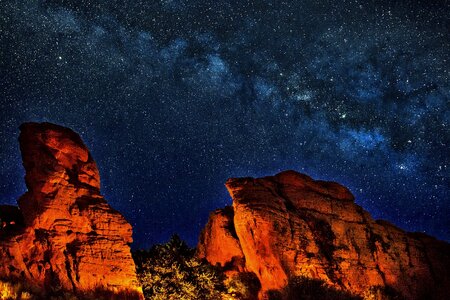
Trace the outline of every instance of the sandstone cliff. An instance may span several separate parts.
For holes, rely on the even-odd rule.
[[[142,292],[137,282],[134,263],[130,251],[129,245],[132,241],[132,228],[120,213],[110,207],[100,193],[100,179],[97,167],[88,150],[78,135],[69,129],[48,123],[27,123],[22,125],[19,140],[26,174],[25,179],[28,190],[18,201],[20,210],[5,206],[0,206],[0,214],[8,223],[0,231],[0,279],[20,281],[44,296],[69,291],[81,296],[88,296],[97,293],[109,295],[111,299],[142,299]],[[16,216],[5,217],[9,214],[6,209],[14,211]]]
[[[373,220],[369,214],[354,202],[354,197],[347,188],[332,182],[316,181],[305,175],[292,171],[286,171],[271,177],[230,179],[225,183],[233,201],[233,206],[212,212],[208,223],[201,235],[198,247],[198,255],[213,264],[223,266],[230,276],[240,272],[253,272],[258,278],[262,287],[258,298],[267,298],[268,291],[282,291],[290,281],[299,276],[322,280],[337,288],[349,291],[357,295],[364,295],[369,289],[382,288],[391,290],[407,299],[446,299],[450,290],[450,245],[423,234],[408,233],[387,222]]]

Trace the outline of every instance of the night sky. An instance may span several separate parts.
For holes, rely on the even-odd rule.
[[[166,241],[174,232],[194,246],[210,211],[232,203],[223,183],[230,177],[271,175],[286,169],[293,169],[317,178],[336,181],[349,187],[361,205],[376,218],[386,219],[407,230],[425,232],[450,242],[450,5],[448,1],[361,1],[357,0],[293,1],[142,0],[138,1],[94,0],[43,1],[39,0],[2,0],[0,4],[0,201],[12,205],[26,190],[18,143],[19,125],[26,121],[48,121],[72,128],[81,135],[99,166],[102,180],[102,192],[112,206],[122,212],[134,226],[135,248]]]

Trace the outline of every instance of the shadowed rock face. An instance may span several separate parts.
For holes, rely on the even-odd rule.
[[[80,294],[88,294],[94,291],[104,291],[110,294],[129,294],[129,299],[142,299],[142,294],[136,278],[135,267],[130,251],[129,245],[132,241],[132,228],[120,213],[110,207],[100,193],[100,179],[97,167],[88,150],[78,135],[70,129],[47,123],[27,123],[22,125],[19,140],[26,174],[25,179],[28,190],[18,201],[25,225],[15,234],[0,234],[0,279],[16,279],[26,282],[29,286],[38,290],[45,294],[51,291],[70,291]]]
[[[4,235],[11,234],[23,228],[24,222],[22,214],[18,207],[9,205],[0,205],[0,236]]]
[[[387,222],[373,220],[370,215],[354,202],[354,198],[347,188],[332,182],[316,181],[305,175],[292,171],[286,171],[271,177],[259,178],[234,178],[227,181],[226,186],[233,200],[233,206],[212,213],[208,222],[201,235],[198,247],[198,255],[213,264],[220,264],[231,275],[237,272],[253,272],[259,278],[262,288],[259,297],[265,299],[267,291],[284,289],[292,279],[301,276],[322,280],[336,287],[361,295],[372,287],[380,286],[395,290],[407,299],[418,299],[425,296],[429,299],[445,299],[450,289],[450,245],[423,234],[408,233]]]

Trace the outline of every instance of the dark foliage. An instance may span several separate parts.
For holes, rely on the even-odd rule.
[[[290,280],[288,286],[284,290],[280,291],[269,291],[269,300],[314,300],[318,299],[325,300],[362,300],[362,298],[354,295],[346,291],[339,290],[333,287],[329,286],[324,282],[320,280],[303,277],[295,277]]]
[[[184,299],[188,300],[192,299],[207,300],[221,299],[227,293],[223,282],[224,278],[223,274],[216,268],[202,261],[195,257],[195,249],[191,248],[177,236],[175,234],[167,244],[154,245],[149,251],[138,251],[133,254],[137,267],[138,278],[143,288],[146,299],[158,300],[177,299]]]

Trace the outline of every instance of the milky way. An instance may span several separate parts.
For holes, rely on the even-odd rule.
[[[228,177],[270,175],[284,169],[294,169],[317,178],[336,181],[348,186],[357,197],[357,202],[378,218],[386,219],[410,231],[422,231],[446,240],[450,239],[450,11],[447,1],[259,1],[251,2],[167,0],[157,1],[75,1],[5,0],[0,3],[0,138],[1,142],[0,195],[2,202],[13,204],[26,189],[17,140],[19,124],[26,121],[49,121],[69,127],[80,133],[101,169],[103,195],[135,226],[135,247],[144,247],[167,240],[174,232],[194,245],[210,211],[231,203],[223,184]]]

